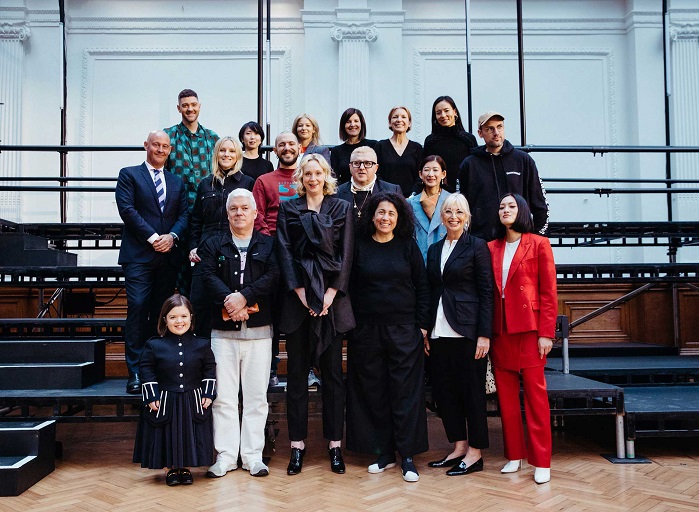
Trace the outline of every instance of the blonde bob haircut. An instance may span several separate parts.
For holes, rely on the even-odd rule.
[[[393,132],[393,128],[391,126],[391,119],[395,111],[400,109],[404,110],[407,114],[409,121],[410,125],[412,125],[412,116],[410,111],[407,107],[399,105],[392,108],[389,113],[388,116],[389,130]],[[406,131],[406,133],[409,132],[412,126],[409,126]]]
[[[319,125],[316,119],[312,116],[306,113],[302,113],[297,116],[294,120],[292,126],[292,133],[300,140],[298,133],[298,124],[303,118],[308,119],[312,125],[314,132],[312,136],[310,144],[317,145],[321,145],[320,132]]]
[[[324,172],[324,178],[323,195],[331,195],[336,193],[337,181],[333,174],[330,166],[324,157],[319,154],[306,154],[302,159],[299,165],[293,175],[293,179],[297,185],[296,191],[299,196],[303,196],[307,193],[302,182],[305,168],[311,161],[315,161],[320,165]]]
[[[466,222],[464,227],[464,231],[467,231],[469,227],[471,219],[471,214],[468,202],[464,195],[457,193],[452,193],[445,198],[439,216],[444,217],[446,210],[456,208],[466,212]]]
[[[226,136],[219,139],[216,143],[213,150],[213,155],[211,169],[212,179],[217,179],[221,182],[224,182],[226,176],[234,174],[241,171],[243,160],[243,155],[241,146],[238,140],[230,136]],[[224,176],[223,171],[219,166],[218,159],[218,154],[222,144],[227,141],[233,142],[237,159],[232,169]]]

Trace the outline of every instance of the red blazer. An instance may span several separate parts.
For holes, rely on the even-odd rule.
[[[506,330],[509,335],[535,331],[538,337],[555,338],[555,328],[558,309],[557,298],[556,272],[552,250],[548,238],[525,232],[515,254],[507,278],[504,304],[505,312]],[[495,295],[493,317],[493,335],[501,334],[503,324],[502,269],[505,246],[505,238],[488,242],[491,255],[495,284],[494,291]]]

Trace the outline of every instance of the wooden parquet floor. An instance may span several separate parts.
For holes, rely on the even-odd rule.
[[[431,450],[415,458],[421,477],[418,483],[404,483],[398,467],[377,475],[367,474],[366,467],[374,458],[345,452],[348,473],[336,476],[329,470],[324,442],[320,438],[320,417],[311,417],[311,433],[303,473],[290,478],[285,472],[288,457],[286,425],[281,423],[276,453],[270,464],[270,477],[254,478],[240,468],[220,479],[204,479],[205,468],[193,468],[195,481],[193,486],[168,488],[164,483],[164,472],[142,469],[130,463],[136,424],[59,424],[57,437],[63,444],[64,454],[53,473],[18,497],[0,498],[0,511],[140,511],[295,511],[299,512],[360,510],[382,512],[411,510],[430,511],[648,511],[699,511],[699,444],[695,440],[640,440],[636,450],[651,459],[651,464],[613,465],[599,455],[613,452],[613,431],[600,418],[590,425],[554,432],[554,451],[551,483],[535,485],[531,466],[513,475],[501,475],[499,469],[504,462],[499,418],[490,418],[491,447],[483,453],[486,466],[483,472],[461,477],[448,477],[440,470],[426,468],[427,461],[439,458],[449,449],[439,418],[429,417]],[[597,442],[585,435],[599,430],[605,431]]]

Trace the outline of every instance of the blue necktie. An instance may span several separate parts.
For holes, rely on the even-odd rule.
[[[161,175],[162,171],[154,168],[154,183],[156,190],[159,204],[161,212],[163,212],[165,204],[165,190],[163,182],[160,175]]]

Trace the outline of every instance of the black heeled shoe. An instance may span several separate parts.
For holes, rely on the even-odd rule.
[[[484,466],[482,457],[478,460],[469,466],[467,466],[463,460],[446,472],[447,476],[455,476],[464,475],[476,472],[482,471]]]
[[[339,474],[344,474],[346,469],[340,447],[329,448],[328,452],[330,460],[330,465],[332,472]]]
[[[428,467],[437,468],[446,467],[450,467],[461,461],[466,455],[461,455],[463,456],[455,457],[450,459],[444,458],[440,460],[428,462]]]
[[[303,460],[305,453],[305,449],[291,448],[291,452],[290,461],[287,470],[287,475],[294,475],[300,473],[302,469],[303,464]]]

